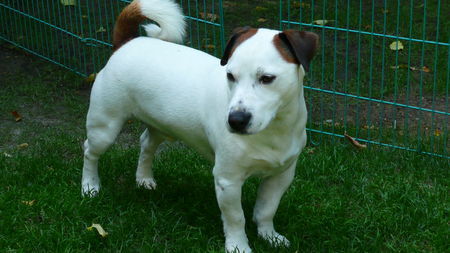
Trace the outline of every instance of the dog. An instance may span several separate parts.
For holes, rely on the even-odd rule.
[[[226,252],[251,252],[245,230],[245,221],[241,203],[241,187],[248,177],[255,175],[263,178],[259,188],[253,214],[253,220],[257,225],[258,235],[275,246],[289,246],[289,240],[274,229],[273,219],[282,196],[293,180],[298,157],[307,142],[306,130],[307,112],[303,92],[303,79],[318,46],[318,36],[310,32],[291,30],[280,31],[246,27],[236,29],[227,43],[223,56],[219,59],[203,52],[181,45],[185,30],[185,21],[180,7],[171,0],[135,0],[122,11],[115,24],[113,39],[113,53],[106,65],[98,74],[92,88],[86,125],[88,138],[84,143],[84,159],[82,179],[82,195],[94,196],[100,191],[100,181],[97,170],[99,157],[113,142],[127,119],[134,117],[145,123],[146,128],[140,138],[141,149],[136,174],[136,183],[148,189],[155,189],[156,185],[152,170],[152,160],[159,144],[168,139],[178,139],[189,145],[214,163],[213,174],[217,200],[223,222]],[[157,23],[144,25],[148,36],[139,37],[138,30],[141,23],[149,18]]]

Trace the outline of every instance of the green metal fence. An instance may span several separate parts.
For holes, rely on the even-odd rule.
[[[321,49],[311,68],[306,88],[307,103],[309,107],[309,118],[310,142],[320,143],[326,135],[342,137],[345,132],[361,141],[449,158],[449,122],[450,24],[450,4],[446,1],[372,1],[362,0],[358,1],[342,0],[304,1],[280,1],[280,29],[291,28],[313,30],[321,36]]]
[[[115,19],[119,13],[131,0],[1,0],[0,5],[0,38],[43,58],[84,76],[98,72],[103,66],[111,54],[111,37]],[[188,29],[189,35],[186,44],[208,52],[215,55],[220,55],[224,40],[222,8],[218,7],[222,5],[221,0],[214,1],[198,0],[180,0],[178,4],[182,6],[188,22]]]
[[[229,31],[232,27],[244,24],[273,27],[281,29],[289,28],[315,31],[321,38],[321,47],[306,80],[306,94],[309,111],[308,129],[311,144],[319,144],[333,137],[342,137],[345,132],[363,142],[419,152],[450,159],[449,144],[450,20],[450,3],[437,0],[429,1],[346,0],[314,1],[292,0],[282,1],[266,0],[231,1],[197,0],[179,0],[188,21],[188,37],[186,44],[217,56],[221,54],[226,36],[225,31]],[[0,0],[0,38],[41,57],[84,76],[99,71],[111,53],[110,45],[112,28],[117,14],[130,1],[122,0]]]

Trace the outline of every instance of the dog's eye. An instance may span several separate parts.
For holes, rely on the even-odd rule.
[[[231,82],[235,82],[236,81],[234,76],[230,73],[227,73],[227,79]]]
[[[276,77],[277,76],[269,75],[265,75],[261,76],[259,80],[261,82],[259,83],[265,84],[269,84],[273,82],[273,81]]]

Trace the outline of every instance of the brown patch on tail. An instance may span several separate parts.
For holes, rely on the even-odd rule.
[[[115,51],[123,45],[129,41],[139,36],[139,25],[147,18],[142,14],[139,0],[135,0],[123,9],[118,18],[115,25],[113,35],[113,51]]]

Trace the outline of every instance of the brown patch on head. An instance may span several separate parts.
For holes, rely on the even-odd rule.
[[[276,48],[284,60],[290,63],[300,64],[299,63],[297,59],[296,59],[294,54],[292,53],[293,49],[289,47],[289,45],[283,42],[279,35],[275,35],[277,36],[274,36],[273,42]]]
[[[310,32],[291,30],[287,30],[278,34],[274,37],[273,42],[275,47],[279,52],[283,59],[290,63],[300,64],[304,67],[305,71],[309,71],[310,62],[314,56],[317,50],[319,38],[317,34]]]
[[[246,40],[255,35],[258,30],[258,29],[253,28],[249,27],[239,27],[241,28],[236,28],[233,32],[233,33],[226,46],[223,56],[221,60],[221,64],[222,66],[226,65],[229,59],[230,58],[237,47]]]
[[[120,14],[117,20],[114,28],[113,37],[113,51],[115,51],[123,45],[134,38],[139,37],[139,27],[140,23],[144,21],[146,18],[141,12],[140,1],[136,0],[126,6]]]

